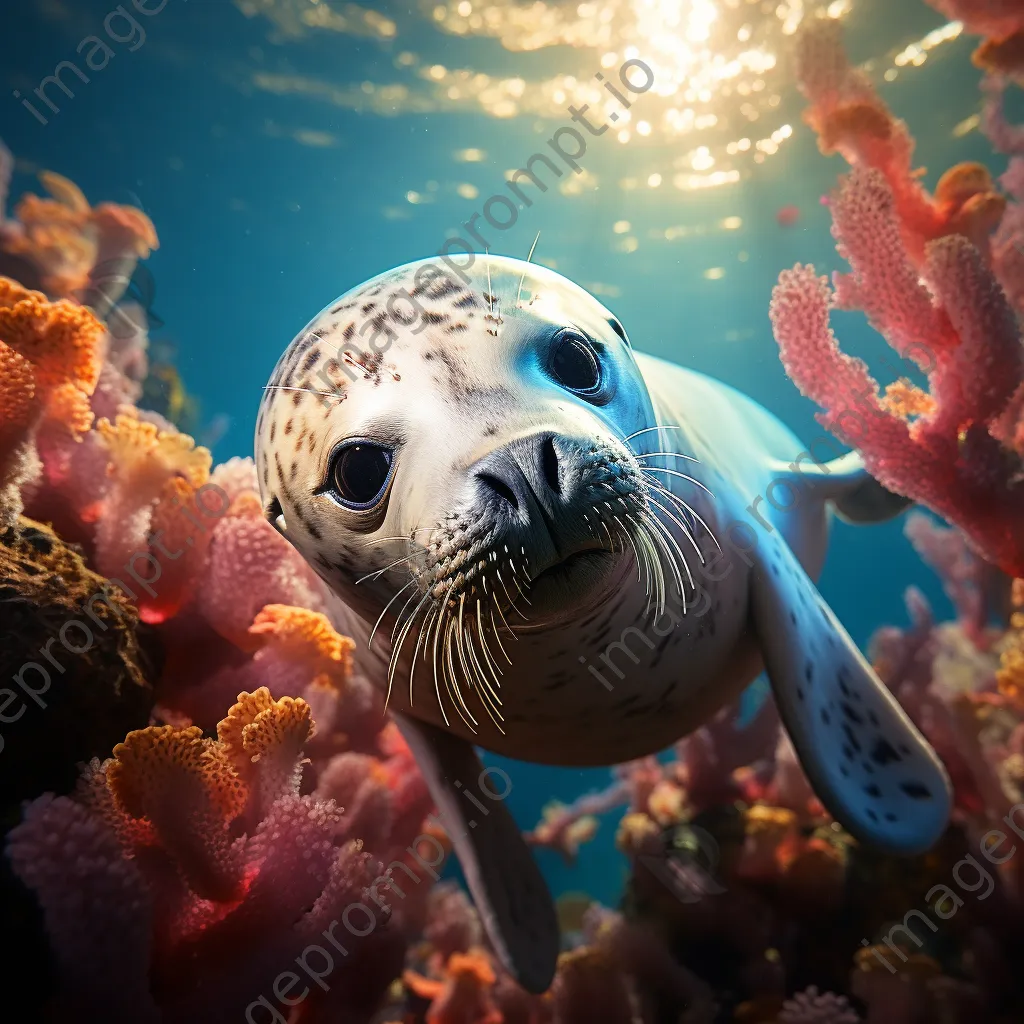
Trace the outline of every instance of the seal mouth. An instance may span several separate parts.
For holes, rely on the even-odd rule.
[[[602,588],[616,564],[617,556],[605,548],[589,548],[571,553],[563,559],[545,568],[531,579],[525,593],[529,603],[529,619],[547,619],[560,613],[571,616],[579,606],[582,594],[589,597]]]

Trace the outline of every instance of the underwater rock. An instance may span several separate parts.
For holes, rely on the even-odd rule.
[[[154,697],[144,673],[136,610],[119,592],[87,567],[81,556],[61,541],[48,527],[23,518],[17,526],[7,528],[0,536],[0,675],[18,685],[1,691],[3,715],[0,787],[8,814],[23,799],[51,790],[65,793],[75,784],[76,764],[105,753],[130,730],[147,724]]]

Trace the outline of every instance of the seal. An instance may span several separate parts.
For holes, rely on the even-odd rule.
[[[421,260],[381,275],[345,294],[315,317],[283,353],[264,392],[254,443],[265,514],[340,597],[339,626],[357,638],[361,665],[387,692],[388,704],[431,786],[495,951],[524,988],[542,992],[551,982],[558,950],[558,923],[544,882],[505,805],[459,795],[482,771],[474,745],[517,759],[556,765],[611,765],[657,752],[699,726],[764,670],[801,763],[824,806],[858,838],[898,854],[925,850],[942,834],[950,811],[950,786],[941,763],[873,671],[814,586],[824,559],[831,510],[857,522],[888,518],[905,505],[866,474],[856,454],[809,466],[793,464],[803,445],[776,418],[744,395],[706,376],[634,351],[622,323],[589,293],[551,270],[509,257],[474,258],[473,273]]]

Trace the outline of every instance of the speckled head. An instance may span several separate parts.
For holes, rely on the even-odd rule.
[[[479,256],[471,278],[458,276],[437,261],[419,261],[378,276],[333,302],[304,329],[283,354],[264,394],[256,430],[256,458],[265,513],[354,611],[371,621],[402,588],[408,613],[464,605],[463,612],[507,611],[521,588],[528,591],[530,626],[565,621],[602,596],[623,564],[629,520],[641,527],[646,485],[626,439],[653,424],[651,401],[621,324],[595,297],[551,270],[509,258]]]

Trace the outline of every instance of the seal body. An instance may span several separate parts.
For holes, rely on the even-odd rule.
[[[824,556],[831,507],[860,519],[884,518],[901,505],[864,474],[855,455],[801,469],[793,464],[803,446],[780,422],[747,397],[705,376],[634,351],[619,320],[588,293],[552,271],[508,258],[476,257],[472,272],[423,260],[372,279],[323,310],[287,348],[270,379],[258,417],[255,454],[267,518],[296,546],[341,599],[339,627],[357,638],[363,668],[382,686],[444,813],[466,826],[453,840],[491,938],[507,966],[528,987],[541,990],[550,979],[557,950],[557,926],[542,881],[508,814],[495,807],[485,821],[469,821],[456,792],[476,764],[473,744],[522,760],[569,765],[613,764],[657,752],[698,726],[766,668],[784,722],[810,779],[827,807],[857,835],[900,853],[924,849],[942,832],[949,810],[948,781],[933,753],[886,691],[814,587]]]

